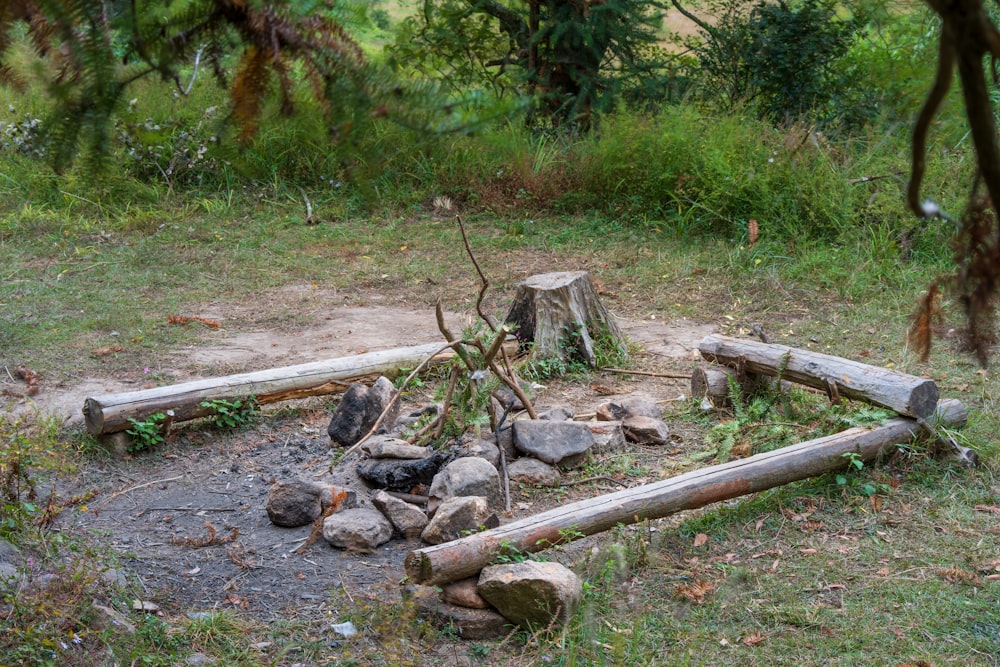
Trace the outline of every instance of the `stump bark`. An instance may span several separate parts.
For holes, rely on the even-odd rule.
[[[593,367],[597,367],[597,347],[608,347],[623,356],[627,354],[627,343],[615,320],[599,300],[597,290],[586,271],[557,272],[532,276],[518,285],[514,300],[505,320],[514,330],[515,336],[524,348],[531,346],[532,357],[540,358],[577,359]]]

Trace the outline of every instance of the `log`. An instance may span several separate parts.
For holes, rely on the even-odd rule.
[[[693,398],[699,398],[708,397],[714,406],[719,407],[727,406],[730,402],[729,391],[729,378],[736,376],[736,371],[727,367],[708,368],[702,367],[696,367],[691,373],[691,394]]]
[[[130,427],[129,417],[141,421],[156,413],[172,410],[174,423],[208,415],[212,412],[200,406],[203,401],[244,399],[251,396],[260,404],[342,392],[352,383],[396,373],[401,368],[414,367],[436,353],[431,363],[442,363],[452,358],[453,350],[441,352],[442,344],[435,343],[373,352],[297,365],[195,381],[145,390],[102,395],[85,399],[83,410],[87,429],[91,434],[98,435],[122,431]]]
[[[411,551],[405,559],[406,574],[416,584],[439,585],[474,575],[498,555],[509,549],[534,552],[584,536],[601,532],[622,524],[628,525],[756,492],[803,479],[845,469],[849,464],[844,454],[855,453],[867,462],[874,460],[885,449],[897,443],[909,442],[926,431],[921,424],[909,418],[895,418],[876,428],[853,428],[840,433],[742,459],[693,471],[655,483],[632,488],[562,506],[522,520],[435,546]],[[963,426],[968,415],[965,407],[956,399],[941,402],[935,423],[951,427]]]
[[[786,346],[739,339],[714,334],[706,337],[699,343],[699,351],[706,360],[734,368],[741,372],[774,376],[825,391],[833,398],[843,397],[866,402],[893,410],[899,414],[919,419],[927,417],[934,413],[940,395],[936,384],[931,380],[834,356]]]
[[[532,276],[517,286],[514,300],[505,319],[524,349],[531,345],[531,355],[536,358],[578,359],[594,368],[597,364],[595,345],[608,347],[623,356],[627,356],[627,342],[613,317],[599,300],[596,288],[586,271],[558,272]]]

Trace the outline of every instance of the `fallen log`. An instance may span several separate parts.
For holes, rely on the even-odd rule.
[[[866,402],[890,409],[902,415],[923,419],[934,413],[939,397],[937,385],[931,380],[834,356],[786,346],[739,339],[714,334],[706,337],[699,343],[699,350],[705,359],[747,373],[775,376],[828,392],[832,399],[843,397]]]
[[[130,418],[142,421],[157,413],[172,410],[174,423],[208,415],[213,412],[201,406],[204,401],[244,399],[253,396],[259,405],[313,396],[343,392],[351,383],[397,373],[399,368],[414,368],[433,354],[432,364],[443,363],[453,357],[454,351],[441,352],[442,343],[433,344],[391,349],[297,365],[189,382],[139,391],[110,394],[86,398],[83,408],[86,426],[91,434],[98,435],[122,431],[130,427]]]
[[[405,559],[406,574],[416,584],[439,585],[474,575],[506,550],[534,552],[584,536],[602,532],[620,524],[628,525],[783,485],[795,481],[847,468],[849,463],[845,455],[855,454],[866,462],[874,460],[885,449],[895,444],[909,442],[925,433],[925,427],[913,419],[895,418],[876,428],[853,428],[837,434],[687,473],[655,483],[632,488],[562,506],[522,520],[435,546],[411,551]],[[958,400],[941,401],[932,423],[952,427],[964,425],[968,413]]]

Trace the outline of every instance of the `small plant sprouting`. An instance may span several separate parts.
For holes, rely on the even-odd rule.
[[[845,488],[849,487],[855,489],[861,495],[865,497],[870,497],[881,491],[885,492],[889,490],[888,485],[876,483],[868,481],[861,483],[858,477],[843,473],[836,475],[836,482],[838,487]],[[846,452],[841,455],[848,461],[848,473],[860,473],[864,468],[865,464],[859,453],[855,452]]]
[[[164,442],[162,424],[166,418],[165,413],[157,412],[142,420],[131,418],[127,419],[132,425],[131,429],[126,430],[126,433],[132,436],[130,451],[135,452],[146,450]]]
[[[230,430],[243,427],[253,422],[258,412],[259,406],[254,396],[243,399],[235,399],[231,401],[223,399],[216,399],[200,402],[200,406],[210,411],[209,419],[216,428]]]

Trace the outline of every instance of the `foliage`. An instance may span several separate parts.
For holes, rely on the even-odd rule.
[[[674,5],[700,26],[702,33],[687,43],[697,55],[701,71],[703,91],[721,91],[723,105],[730,110],[742,105],[753,105],[760,113],[776,122],[785,123],[801,118],[809,112],[824,107],[837,91],[833,69],[837,60],[844,56],[867,22],[867,16],[859,13],[847,19],[840,17],[836,3],[829,0],[802,0],[798,2],[759,0],[751,5],[737,0],[714,0],[704,3],[707,11],[717,17],[712,23],[695,16],[674,0]]]
[[[200,407],[208,411],[210,421],[217,429],[232,429],[241,428],[250,424],[256,419],[259,407],[254,397],[250,396],[246,398],[229,400],[225,399],[214,399],[201,402]]]
[[[157,412],[140,421],[132,417],[127,420],[132,424],[132,429],[127,429],[126,433],[132,436],[130,450],[134,452],[144,451],[164,442],[163,423],[167,416],[161,412]]]
[[[427,0],[422,13],[405,21],[391,50],[392,62],[399,68],[442,80],[463,99],[469,99],[468,91],[482,91],[498,98],[510,95],[533,97],[541,122],[570,123],[588,127],[592,113],[609,110],[622,96],[644,102],[661,98],[665,87],[665,52],[657,45],[662,17],[657,3],[623,0],[571,2],[559,0]]]

